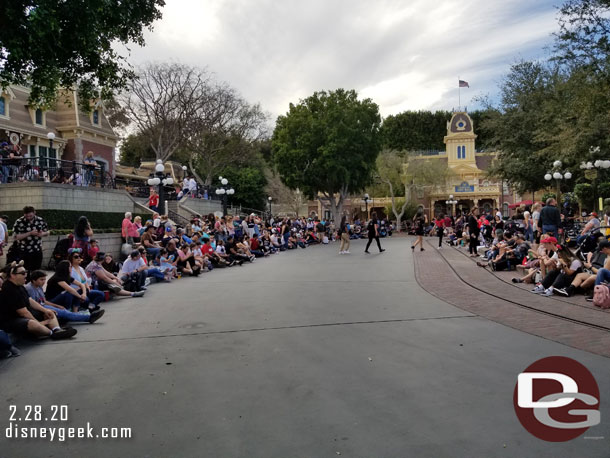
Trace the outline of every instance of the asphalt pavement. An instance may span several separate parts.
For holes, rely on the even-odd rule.
[[[610,392],[609,359],[497,324],[448,304],[426,293],[415,280],[409,239],[382,239],[386,252],[365,254],[363,242],[352,243],[351,255],[339,255],[337,245],[315,247],[272,256],[241,267],[212,271],[197,279],[183,278],[168,284],[151,286],[143,299],[121,299],[105,304],[108,313],[96,324],[77,325],[78,336],[67,342],[46,342],[24,347],[22,356],[0,362],[0,388],[3,402],[0,411],[0,457],[192,457],[305,458],[338,457],[386,458],[411,457],[610,457],[610,411],[605,408]],[[518,374],[537,359],[554,355],[568,356],[584,364],[598,380],[602,401],[602,422],[579,438],[566,443],[548,443],[535,438],[520,425],[513,408],[513,392]],[[131,429],[132,438],[115,438],[17,439],[5,438],[9,424],[19,427],[81,427],[89,423],[98,436],[102,427]],[[28,406],[40,406],[41,420],[25,422]],[[48,419],[61,404],[67,406],[67,421]],[[415,255],[438,256],[435,250]]]

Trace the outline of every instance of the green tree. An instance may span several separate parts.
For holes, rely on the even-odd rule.
[[[424,192],[431,192],[445,189],[447,182],[454,177],[453,171],[448,167],[446,162],[441,161],[434,159],[429,159],[424,156],[411,156],[405,156],[406,163],[404,179],[406,194],[406,198],[408,202],[414,202],[414,193],[421,191]]]
[[[118,54],[114,47],[117,43],[144,45],[143,29],[151,27],[153,22],[161,17],[161,8],[165,4],[164,0],[100,1],[89,0],[12,0],[3,2],[2,14],[3,20],[0,29],[0,84],[4,87],[10,84],[28,85],[31,89],[30,102],[40,106],[52,106],[60,88],[71,88],[78,85],[83,108],[90,109],[89,101],[100,96],[105,99],[114,91],[124,87],[133,74],[123,57]]]
[[[362,191],[371,180],[375,166],[375,162],[381,147],[380,128],[381,120],[377,105],[369,99],[359,100],[356,91],[339,89],[331,92],[317,92],[296,105],[290,104],[288,114],[278,117],[272,140],[274,163],[284,183],[291,189],[299,189],[310,198],[318,198],[329,207],[334,219],[338,220],[342,212],[344,200],[349,194]]]
[[[261,167],[253,166],[239,167],[231,165],[226,167],[220,172],[223,177],[228,179],[231,187],[235,190],[235,194],[229,198],[232,205],[240,205],[247,208],[248,210],[252,209],[261,211],[265,210],[265,202],[266,196],[265,189],[267,182],[264,171]]]
[[[406,198],[398,199],[400,193],[404,196],[407,194],[406,189],[406,182],[403,167],[405,163],[404,154],[393,150],[384,149],[379,155],[376,162],[377,170],[380,180],[386,189],[386,194],[390,197],[391,202],[388,206],[389,210],[387,214],[391,211],[394,215],[398,230],[400,232],[400,223],[404,215],[409,202]]]

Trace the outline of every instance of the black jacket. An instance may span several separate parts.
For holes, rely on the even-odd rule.
[[[468,219],[468,226],[470,234],[479,234],[478,220],[477,219],[474,215],[470,215]]]
[[[561,222],[561,218],[559,209],[554,206],[548,205],[543,207],[540,213],[540,226],[555,226],[559,227]]]

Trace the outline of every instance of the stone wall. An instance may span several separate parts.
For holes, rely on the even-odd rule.
[[[66,210],[114,213],[141,211],[135,208],[133,200],[129,194],[123,190],[118,190],[95,187],[79,187],[70,185],[39,182],[24,182],[26,183],[0,184],[0,211],[21,211],[25,205],[31,205],[38,209]]]
[[[208,200],[192,198],[189,197],[185,200],[180,201],[179,205],[183,207],[184,211],[178,212],[183,216],[189,218],[192,214],[191,210],[201,215],[208,215],[209,213],[222,212],[222,204],[220,201],[212,200]]]
[[[107,253],[111,253],[115,259],[119,259],[121,245],[122,241],[120,233],[107,233],[103,234],[94,234],[93,238],[97,240],[101,251]],[[51,235],[43,239],[43,262],[42,266],[45,270],[47,266],[56,244],[59,239],[62,239],[68,237],[65,235]],[[4,248],[4,253],[0,258],[0,268],[6,265],[6,253],[8,250],[8,246]],[[12,243],[12,238],[8,241]]]

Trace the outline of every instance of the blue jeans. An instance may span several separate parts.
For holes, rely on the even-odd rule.
[[[147,247],[146,250],[148,255],[150,255],[153,261],[159,256],[161,248],[157,247]]]
[[[3,165],[2,168],[2,183],[7,183],[8,181],[9,174],[10,170],[8,166]]]
[[[604,282],[610,282],[610,270],[604,268],[600,269],[599,268],[596,278],[595,282],[595,286],[599,285]]]
[[[556,225],[543,225],[542,228],[542,233],[544,234],[549,233],[553,233],[553,235],[557,240],[558,238],[558,229]]]
[[[5,351],[10,349],[12,345],[12,344],[8,335],[5,331],[1,330],[0,331],[0,351]]]
[[[68,310],[72,310],[72,306],[75,301],[78,301],[78,298],[77,298],[68,292],[64,291],[53,299],[49,300],[49,302],[65,307]]]
[[[66,321],[83,322],[88,322],[90,318],[88,314],[80,313],[76,313],[72,312],[67,309],[65,310],[54,307],[48,305],[44,305],[45,308],[55,311],[57,315],[58,319]]]
[[[527,241],[531,243],[534,241],[534,237],[533,230],[532,226],[529,226],[524,235],[525,235],[526,242]]]
[[[145,271],[148,278],[149,277],[153,277],[158,280],[164,280],[165,276],[163,272],[157,268],[150,268]]]

